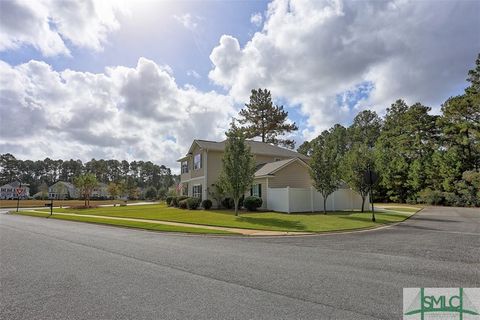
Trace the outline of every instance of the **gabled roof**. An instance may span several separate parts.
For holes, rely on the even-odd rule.
[[[2,186],[0,187],[5,188],[15,188],[20,187],[20,183],[19,181],[15,181],[10,183],[9,183]],[[22,187],[28,187],[29,185],[30,184],[22,183],[21,182]]]
[[[295,158],[299,158],[308,161],[309,157],[292,150],[262,142],[258,141],[250,140],[246,140],[247,145],[249,146],[253,154],[268,155],[283,157]],[[197,140],[199,139],[193,141],[188,153],[191,153],[195,145],[197,145],[203,149],[217,151],[224,151],[225,145],[226,140],[219,142],[204,140]],[[180,160],[184,159],[186,157],[182,157]]]
[[[62,184],[66,187],[72,189],[76,188],[75,187],[72,183],[64,181],[57,181],[57,182],[50,186],[50,188],[58,184]]]
[[[304,162],[304,161],[297,157],[298,158],[294,158],[278,161],[267,163],[262,166],[258,168],[254,175],[255,177],[259,177],[271,175],[294,162],[298,162],[307,167],[309,166]]]

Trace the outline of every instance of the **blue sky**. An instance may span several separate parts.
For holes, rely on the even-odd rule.
[[[277,104],[283,104],[300,129],[292,137],[300,144],[336,123],[348,125],[357,112],[363,109],[371,109],[383,114],[388,106],[398,98],[404,98],[408,103],[423,102],[437,112],[444,99],[462,92],[466,85],[466,75],[480,50],[480,3],[475,1],[362,1],[184,1],[87,1],[83,3],[48,0],[33,2],[5,0],[0,3],[0,105],[3,115],[0,128],[0,153],[10,152],[21,158],[109,158],[150,160],[172,166],[194,138],[221,140],[230,121],[248,99],[250,89],[260,87],[270,88]]]
[[[152,60],[161,65],[169,65],[174,72],[174,76],[179,84],[192,83],[202,89],[208,90],[215,89],[208,80],[208,73],[211,68],[211,63],[209,56],[211,49],[215,47],[223,34],[228,34],[237,38],[241,44],[246,43],[259,28],[249,21],[252,14],[266,11],[268,1],[182,1],[160,2],[149,1],[138,8],[130,8],[130,13],[117,15],[120,25],[119,30],[109,35],[108,40],[103,46],[103,51],[94,51],[84,48],[69,45],[71,56],[59,55],[47,57],[30,45],[24,45],[18,50],[9,50],[0,52],[0,58],[10,64],[15,65],[26,62],[33,59],[45,61],[58,71],[68,68],[79,71],[85,71],[98,73],[104,71],[105,66],[125,66],[134,67],[137,63],[139,57],[145,57]],[[191,14],[198,25],[194,30],[187,28],[175,18],[186,14]],[[193,69],[203,77],[199,79],[186,74]]]

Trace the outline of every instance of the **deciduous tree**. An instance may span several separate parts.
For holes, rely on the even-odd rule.
[[[253,181],[255,169],[255,162],[249,146],[245,142],[245,136],[242,130],[236,126],[234,122],[232,122],[230,130],[226,133],[227,137],[225,148],[222,160],[223,166],[219,181],[221,188],[233,198],[235,207],[235,215],[238,216],[238,212],[239,200],[250,187]]]

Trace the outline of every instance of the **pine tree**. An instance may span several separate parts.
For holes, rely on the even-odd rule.
[[[272,101],[270,90],[258,88],[258,90],[254,89],[251,92],[250,103],[245,105],[246,108],[241,110],[239,114],[242,118],[238,120],[240,124],[245,125],[244,130],[246,139],[260,137],[263,142],[270,143],[276,145],[281,145],[293,149],[295,146],[295,141],[288,139],[282,139],[277,137],[298,130],[298,128],[295,123],[287,123],[288,112],[283,110],[283,106],[274,105]]]

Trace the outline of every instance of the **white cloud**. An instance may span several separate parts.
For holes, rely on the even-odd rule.
[[[466,73],[480,50],[478,13],[480,9],[480,2],[424,2],[399,0],[385,2],[325,1],[294,1],[278,0],[269,4],[262,31],[257,33],[241,48],[236,38],[226,35],[221,36],[219,45],[212,50],[210,58],[214,65],[209,74],[211,80],[225,88],[239,102],[245,102],[252,88],[268,87],[274,96],[283,98],[292,105],[300,105],[301,113],[308,118],[304,136],[309,138],[336,122],[348,122],[353,112],[345,96],[355,96],[362,101],[352,108],[371,106],[381,111],[398,98],[404,98],[410,103],[419,101],[432,106],[437,106],[465,83]]]
[[[11,152],[22,158],[78,158],[86,160],[92,157],[104,158],[152,160],[178,169],[175,160],[182,155],[194,138],[213,139],[222,139],[232,116],[236,113],[233,106],[233,98],[213,92],[202,92],[191,86],[179,88],[167,67],[160,66],[148,59],[140,58],[135,69],[120,66],[107,68],[104,73],[97,74],[67,70],[56,72],[46,62],[32,61],[14,67],[0,60],[0,115],[0,153]]]
[[[188,70],[187,72],[187,76],[188,76],[192,77],[196,79],[200,79],[201,77],[199,73],[194,70]]]
[[[262,22],[263,22],[263,18],[261,13],[257,12],[257,13],[252,14],[250,18],[250,22],[256,26],[258,27],[261,26]]]
[[[30,45],[41,51],[44,56],[52,56],[60,54],[69,55],[70,51],[65,40],[76,46],[91,49],[96,51],[101,50],[108,34],[120,27],[115,15],[124,10],[121,1],[97,1],[89,0],[81,2],[75,1],[43,0],[35,1],[9,0],[0,2],[0,51],[19,48],[24,45]]]
[[[179,22],[186,28],[193,31],[194,30],[198,27],[198,24],[201,19],[197,16],[195,16],[189,13],[185,13],[185,14],[178,16],[179,15],[174,15],[174,18]]]

